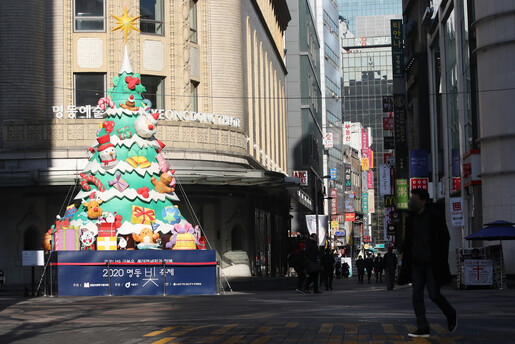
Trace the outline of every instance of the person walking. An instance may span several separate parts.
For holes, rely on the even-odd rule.
[[[311,283],[313,283],[314,289],[314,293],[317,294],[323,293],[319,290],[320,282],[320,272],[322,271],[322,267],[318,242],[318,237],[316,233],[312,233],[306,243],[306,255],[308,260],[306,267],[306,271],[308,275],[307,281],[305,287],[304,292],[310,293],[309,288]]]
[[[305,271],[306,263],[305,243],[300,243],[298,248],[292,255],[292,261],[294,269],[297,274],[298,279],[296,291],[301,294],[305,289],[305,284],[307,276]]]
[[[370,253],[365,260],[365,266],[367,273],[368,283],[371,283],[371,278],[374,266],[374,260],[372,255]]]
[[[376,283],[382,283],[382,276],[384,265],[383,266],[384,263],[383,258],[382,258],[380,253],[379,252],[374,260],[374,271],[376,278]]]
[[[430,337],[430,328],[427,320],[424,299],[424,289],[426,288],[430,299],[437,305],[447,318],[448,330],[452,333],[457,329],[457,312],[440,292],[441,286],[452,281],[448,261],[448,255],[450,236],[444,217],[438,212],[429,207],[429,193],[423,189],[412,189],[409,201],[410,212],[405,224],[405,236],[402,248],[403,257],[401,271],[399,278],[399,284],[412,283],[412,299],[417,327],[415,331],[407,335],[411,337]]]
[[[362,257],[361,254],[356,261],[356,266],[358,274],[358,281],[359,283],[363,283],[364,274],[365,266],[365,262]]]
[[[389,247],[387,252],[384,256],[383,260],[385,272],[385,279],[387,287],[387,290],[393,290],[394,288],[395,279],[395,275],[397,263],[397,257],[393,252],[393,251],[392,247]]]
[[[331,252],[332,251],[328,248],[327,248],[323,257],[322,256],[323,274],[325,285],[325,290],[332,290],[332,284],[334,275],[334,271],[335,259]]]
[[[336,260],[335,267],[335,271],[336,279],[340,279],[341,278],[342,270],[342,266],[340,260],[342,259],[338,258]]]

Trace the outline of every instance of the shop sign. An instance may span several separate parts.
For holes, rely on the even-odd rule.
[[[383,118],[383,130],[394,130],[395,126],[395,122],[393,117],[386,117],[388,118]],[[392,98],[392,112],[393,110],[393,96]]]
[[[308,175],[307,171],[293,171],[293,177],[301,179],[300,180],[300,185],[303,186],[308,186]]]
[[[390,173],[390,167],[386,164],[380,164],[379,171],[379,192],[380,196],[388,195],[391,194]]]
[[[393,96],[383,96],[382,99],[382,112],[392,112],[393,110]],[[387,130],[394,130],[392,129],[384,129]]]
[[[352,187],[351,182],[351,164],[344,164],[345,172],[344,171],[345,177],[345,186],[344,190],[347,191],[351,191]]]
[[[427,178],[410,178],[410,190],[417,189],[423,189],[427,191],[429,191],[429,179]]]
[[[362,195],[362,212],[364,213],[368,213],[368,192],[363,192]]]
[[[333,188],[331,189],[330,190],[330,196],[332,197],[331,202],[331,214],[336,214],[338,213],[337,208],[337,189]]]
[[[333,140],[333,133],[326,133],[324,139],[324,146],[327,150],[329,148],[333,148],[334,143]]]
[[[368,212],[371,213],[375,213],[375,193],[374,189],[369,189],[368,192]]]
[[[397,209],[401,209],[406,210],[408,209],[409,197],[409,189],[408,180],[406,179],[396,179],[395,192],[397,203]]]
[[[391,19],[391,34],[392,52],[392,56],[393,78],[402,78],[404,75],[403,71],[404,59],[403,34],[403,30],[402,19]]]
[[[355,221],[356,217],[355,218],[355,214],[354,212],[352,213],[346,213],[345,216],[345,221],[351,222]]]
[[[394,136],[384,136],[383,139],[384,145],[384,149],[395,149]]]
[[[352,139],[351,126],[351,122],[345,122],[343,123],[344,139],[344,144],[350,145],[349,144],[351,143]]]
[[[463,198],[461,197],[454,197],[450,198],[450,204],[451,224],[454,226],[464,226],[464,219],[463,202]]]
[[[427,177],[429,172],[428,163],[428,153],[426,149],[418,149],[414,150],[410,150],[410,177]]]

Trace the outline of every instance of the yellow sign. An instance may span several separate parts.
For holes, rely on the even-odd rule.
[[[370,245],[369,247],[369,244],[365,244],[364,247],[365,249],[369,249]]]
[[[364,171],[368,171],[369,169],[369,159],[367,158],[362,158],[362,170]]]
[[[339,224],[339,221],[331,221],[331,228],[338,228]]]

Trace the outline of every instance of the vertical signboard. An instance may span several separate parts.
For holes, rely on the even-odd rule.
[[[367,149],[369,146],[369,137],[368,130],[364,128],[361,130],[362,138],[362,149]]]
[[[368,207],[368,191],[362,193],[362,211],[363,213],[367,213],[369,212]]]
[[[395,157],[396,175],[402,178],[408,178],[408,170],[407,157],[408,153],[407,128],[407,116],[405,102],[405,95],[401,94],[396,94],[394,97],[394,107],[395,139]]]
[[[333,133],[326,133],[324,139],[324,146],[326,149],[333,148],[334,144],[333,137]]]
[[[429,191],[429,179],[427,178],[410,178],[410,190],[417,189],[423,189],[427,191]]]
[[[393,97],[391,96],[383,96],[382,99],[382,112],[392,112],[393,110]]]
[[[454,226],[464,226],[464,219],[463,202],[463,198],[461,197],[454,197],[450,198],[450,204],[451,224]]]
[[[337,202],[337,189],[333,188],[330,189],[331,203],[331,214],[336,214],[338,213]]]
[[[390,167],[386,164],[381,164],[379,168],[379,192],[380,196],[389,195],[391,194],[390,173]]]
[[[351,122],[344,122],[343,125],[343,134],[344,138],[343,143],[347,145],[350,145],[352,140],[351,129]]]
[[[410,177],[427,177],[429,172],[428,157],[428,151],[425,149],[418,149],[414,150],[410,150],[409,154],[410,158]]]
[[[345,186],[344,190],[347,191],[351,191],[352,184],[351,183],[351,164],[346,164],[348,163],[344,164],[345,172],[344,171],[345,177]]]
[[[392,52],[392,56],[393,78],[401,78],[404,76],[403,71],[404,58],[403,49],[403,32],[402,19],[391,19],[391,34]]]
[[[369,189],[368,192],[368,207],[369,213],[375,213],[375,193],[374,189]]]
[[[353,193],[349,194],[346,194],[345,203],[345,212],[350,213],[354,213],[355,211],[354,202],[355,198]]]
[[[396,195],[397,209],[401,209],[406,210],[408,209],[409,195],[409,190],[408,179],[396,179],[396,183],[395,187]]]
[[[369,189],[373,189],[374,187],[373,171],[371,170],[369,170],[367,174],[367,184]]]

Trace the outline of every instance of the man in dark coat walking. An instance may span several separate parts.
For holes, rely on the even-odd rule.
[[[394,290],[395,274],[397,263],[397,257],[393,252],[393,251],[392,247],[389,247],[387,253],[385,254],[383,259],[385,272],[385,277],[387,288],[387,290]]]
[[[381,284],[382,282],[382,274],[384,266],[383,258],[382,258],[380,253],[379,252],[374,260],[374,271],[376,278],[376,283],[380,282]]]
[[[318,237],[316,233],[312,233],[306,243],[306,255],[308,259],[311,263],[306,264],[306,271],[309,275],[305,286],[305,292],[310,294],[309,287],[312,282],[313,283],[314,289],[314,293],[317,294],[323,293],[319,290],[320,284],[320,273],[322,270],[321,257],[318,242]],[[311,266],[315,266],[320,269],[312,269]]]
[[[430,299],[440,308],[447,318],[448,330],[453,333],[457,326],[456,311],[440,292],[440,287],[452,281],[448,261],[448,255],[450,236],[446,224],[445,219],[440,213],[428,208],[429,194],[425,189],[413,189],[409,200],[410,214],[406,220],[404,241],[402,249],[403,257],[399,284],[412,283],[413,291],[412,298],[413,306],[417,321],[417,330],[407,335],[411,337],[429,337],[430,332],[426,314],[424,299],[424,288],[427,288]]]
[[[363,256],[359,256],[355,263],[356,265],[357,270],[358,274],[358,281],[359,283],[363,283],[364,272],[365,268],[365,262],[362,257]]]
[[[369,254],[365,260],[365,266],[367,273],[368,283],[371,283],[371,278],[374,266],[374,258]]]

